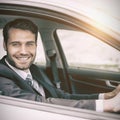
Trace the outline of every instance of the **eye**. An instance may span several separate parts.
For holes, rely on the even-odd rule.
[[[33,47],[31,46],[35,46],[35,42],[29,42],[28,41],[27,46]]]
[[[14,42],[16,43],[11,43],[11,45],[15,47],[20,46],[20,43],[18,43]]]

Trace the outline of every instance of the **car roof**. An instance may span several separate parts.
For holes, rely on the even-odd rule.
[[[117,40],[117,41],[120,46],[120,16],[118,11],[120,10],[119,5],[120,1],[118,0],[81,0],[62,0],[58,1],[54,0],[17,0],[1,0],[0,3],[5,4],[25,5],[28,6],[41,8],[48,9],[52,11],[59,12],[57,13],[62,13],[83,21],[100,30],[110,35]],[[90,19],[87,19],[88,18]]]

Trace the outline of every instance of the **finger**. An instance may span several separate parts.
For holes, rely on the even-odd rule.
[[[120,86],[119,84],[116,88],[116,89],[113,90],[114,95],[115,94],[118,94],[120,91]]]
[[[120,106],[116,107],[115,107],[113,111],[114,112],[120,112]]]

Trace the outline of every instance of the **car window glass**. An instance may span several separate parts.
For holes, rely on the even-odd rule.
[[[37,43],[38,41],[37,46],[37,52],[36,56],[35,63],[39,65],[45,65],[46,63],[45,55],[43,46],[42,41],[40,34],[39,32],[38,36],[38,40]]]
[[[0,60],[6,53],[6,52],[3,47],[3,40],[2,29],[0,29]]]
[[[113,71],[120,71],[120,51],[119,51],[107,44],[103,42],[97,38],[88,34],[89,33],[75,31],[65,30],[57,30],[57,34],[63,48],[69,67],[73,67],[80,68],[78,67],[91,68],[104,70]]]
[[[35,64],[43,65],[47,64],[46,63],[45,55],[42,42],[40,34],[38,34],[37,47],[37,54],[36,55]],[[3,48],[3,40],[2,29],[0,29],[0,60],[6,53],[6,52]]]

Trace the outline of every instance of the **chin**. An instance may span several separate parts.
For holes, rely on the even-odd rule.
[[[25,64],[22,64],[18,63],[20,64],[15,64],[16,68],[20,69],[21,70],[25,70],[29,69],[32,63],[33,62],[29,62]]]
[[[30,65],[16,65],[16,69],[17,68],[21,70],[25,70],[29,69]]]

